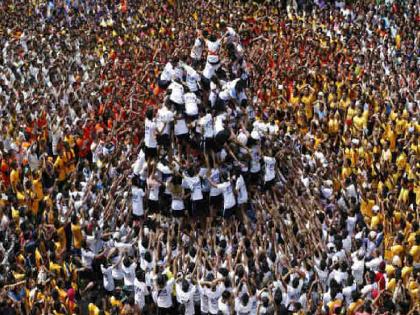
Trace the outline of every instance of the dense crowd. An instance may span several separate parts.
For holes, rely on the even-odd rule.
[[[0,262],[0,314],[239,314],[338,314],[357,315],[390,314],[419,314],[420,283],[419,180],[420,163],[419,84],[419,4],[415,1],[362,1],[348,4],[344,1],[181,1],[5,0],[0,3]]]

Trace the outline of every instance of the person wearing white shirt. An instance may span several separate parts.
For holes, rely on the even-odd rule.
[[[171,103],[169,102],[171,101],[167,100],[158,111],[157,114],[157,130],[159,131],[159,135],[157,137],[157,142],[159,146],[163,146],[164,149],[167,150],[169,149],[171,143],[170,135],[172,124],[174,120],[174,114],[170,109],[169,111],[167,104],[165,103]]]
[[[229,301],[231,296],[231,292],[227,290],[225,290],[222,294],[222,295],[218,300],[218,307],[219,311],[218,314],[229,315],[231,314],[231,310]]]
[[[130,261],[128,257],[123,258],[122,270],[124,279],[124,290],[132,292],[134,289],[135,272],[137,265],[134,261],[130,265]]]
[[[236,297],[234,307],[235,307],[235,311],[237,315],[246,315],[251,314],[252,306],[252,302],[250,299],[248,294],[247,293],[243,293],[241,297]]]
[[[188,315],[195,315],[194,302],[193,296],[194,298],[195,287],[190,283],[186,280],[184,279],[181,281],[177,281],[175,286],[176,292],[176,296],[177,300],[180,305],[179,313],[183,311],[183,314]]]
[[[144,141],[146,149],[145,152],[146,159],[152,158],[157,156],[157,128],[156,123],[153,118],[153,108],[149,108],[146,112],[146,116],[144,130],[145,130]]]
[[[353,276],[357,284],[359,284],[359,285],[363,283],[363,277],[365,265],[364,259],[362,255],[360,254],[358,254],[353,261],[353,263],[351,267],[352,273]]]
[[[145,300],[145,296],[149,294],[149,292],[147,286],[145,282],[145,277],[144,272],[140,271],[134,281],[134,299],[140,310],[144,310],[144,309],[146,305]]]
[[[172,102],[177,110],[183,110],[184,104],[184,89],[183,85],[180,82],[174,81],[167,87],[170,92],[169,100]]]
[[[158,86],[163,89],[167,89],[170,84],[172,80],[175,76],[175,71],[173,66],[173,62],[175,65],[176,61],[172,62],[168,62],[165,66],[161,74],[160,75],[158,82]]]
[[[195,39],[194,44],[191,50],[190,56],[192,60],[192,65],[195,67],[200,64],[200,62],[202,58],[202,56],[204,45],[203,39],[202,39],[200,33],[199,36]]]
[[[148,207],[149,211],[153,212],[155,211],[159,211],[159,191],[161,184],[161,183],[157,178],[156,174],[151,174],[147,180],[147,185],[149,193],[148,200]]]
[[[209,180],[210,184],[223,192],[223,217],[226,218],[230,218],[235,213],[236,199],[233,191],[233,187],[232,184],[225,174],[222,174],[220,177],[221,183],[218,184],[214,182],[209,178]]]
[[[183,186],[187,188],[191,191],[191,207],[192,215],[196,217],[202,215],[203,195],[202,188],[201,179],[197,173],[196,175],[191,167],[187,172],[183,174]]]
[[[206,288],[206,294],[208,298],[209,302],[208,307],[209,305],[209,314],[215,315],[218,314],[219,308],[219,306],[218,301],[223,292],[224,292],[225,288],[223,284],[219,284],[215,287],[211,288]]]
[[[86,248],[83,248],[83,245],[81,249],[82,263],[83,267],[87,269],[92,269],[92,264],[95,257],[95,254],[86,246]],[[86,245],[88,244],[84,244]]]
[[[172,294],[174,282],[174,279],[166,280],[166,275],[159,274],[156,279],[156,283],[152,295],[154,301],[157,305],[158,309],[158,314],[163,314],[168,315],[173,314]]]
[[[103,275],[103,286],[104,288],[107,292],[111,292],[115,289],[115,285],[114,280],[112,276],[112,272],[113,266],[111,265],[104,267],[105,266],[101,264],[101,271]]]
[[[198,117],[198,99],[195,93],[191,92],[188,92],[184,94],[185,108],[185,114],[193,119],[197,119]]]
[[[267,189],[271,189],[272,185],[273,186],[276,174],[275,171],[276,159],[273,157],[269,156],[265,156],[264,155],[263,160],[265,164],[264,175],[265,188]]]
[[[140,187],[140,181],[138,177],[134,177],[132,180],[132,189],[131,193],[132,197],[132,212],[134,220],[140,220],[144,215],[144,210],[143,199],[145,195],[145,194],[144,190]]]
[[[200,80],[201,79],[200,76],[195,69],[183,63],[182,66],[186,73],[186,84],[188,88],[191,92],[197,92],[199,88],[198,83]]]
[[[221,39],[217,39],[214,35],[210,35],[208,39],[204,39],[208,50],[207,61],[208,62],[212,64],[217,64],[220,62],[218,54],[219,54],[219,50],[221,45]]]
[[[237,196],[237,202],[239,206],[241,209],[242,213],[245,213],[247,202],[248,204],[248,193],[246,185],[244,178],[240,172],[236,172],[236,178],[235,189]]]

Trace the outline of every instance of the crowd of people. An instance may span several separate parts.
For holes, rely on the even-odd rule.
[[[419,84],[419,4],[415,1],[255,1],[148,1],[6,0],[0,2],[0,173],[0,314],[240,314],[343,314],[352,315],[419,314],[420,283],[419,180],[420,163]]]

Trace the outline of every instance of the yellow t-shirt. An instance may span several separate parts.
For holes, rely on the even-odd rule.
[[[348,308],[347,313],[347,315],[354,315],[354,310],[359,306],[363,304],[363,301],[360,299],[356,301],[351,303]]]
[[[366,217],[367,217],[371,218],[373,214],[372,209],[375,204],[375,201],[370,199],[370,200],[365,201],[367,200],[362,199],[361,201],[360,208],[362,214]]]
[[[58,236],[61,249],[65,248],[67,243],[67,241],[64,227],[60,227],[57,231],[57,234]]]
[[[18,184],[19,180],[19,174],[18,170],[12,170],[10,174],[10,182],[12,187],[15,192],[16,189],[16,185]]]
[[[419,263],[420,261],[420,246],[416,245],[415,245],[413,246],[412,246],[409,252],[411,256],[413,256],[414,261],[415,263]]]
[[[376,215],[372,216],[371,220],[370,229],[372,230],[376,230],[377,226],[383,221],[383,218],[381,214]]]
[[[66,178],[66,171],[64,158],[60,156],[58,156],[54,164],[54,169],[58,175],[58,178],[56,178],[60,181],[64,181]]]
[[[74,248],[79,249],[81,248],[81,244],[83,239],[83,235],[82,234],[80,225],[77,225],[71,224],[71,229],[73,236],[73,244]]]
[[[397,244],[392,246],[391,247],[390,249],[393,254],[393,256],[399,255],[397,256],[399,256],[403,254],[404,252],[404,247],[401,245]]]
[[[39,180],[34,180],[32,181],[33,189],[36,195],[37,200],[42,200],[43,196],[44,198],[43,190],[43,186],[41,180],[37,179]]]
[[[91,315],[99,315],[100,311],[100,310],[95,304],[91,303],[88,306],[88,314]]]

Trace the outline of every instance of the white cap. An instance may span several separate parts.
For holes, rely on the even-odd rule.
[[[352,144],[358,145],[359,144],[359,140],[357,139],[352,139],[351,143],[352,141]]]
[[[377,233],[375,231],[371,231],[369,234],[369,238],[373,239],[376,238]]]
[[[374,205],[372,208],[372,211],[376,213],[379,212],[380,209],[378,205]]]

